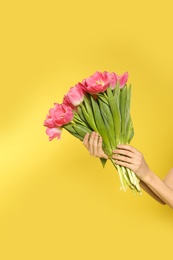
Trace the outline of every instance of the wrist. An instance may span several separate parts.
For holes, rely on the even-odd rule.
[[[154,174],[150,169],[148,169],[144,176],[141,178],[141,182],[142,181],[147,184],[148,184],[152,181]]]

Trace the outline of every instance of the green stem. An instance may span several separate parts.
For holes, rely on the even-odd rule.
[[[135,194],[137,193],[142,194],[141,191],[140,185],[139,184],[139,180],[135,174],[134,173],[134,172],[127,168],[116,164],[112,158],[110,158],[111,161],[114,166],[118,172],[119,177],[120,181],[121,189],[124,191],[126,191],[128,186]]]

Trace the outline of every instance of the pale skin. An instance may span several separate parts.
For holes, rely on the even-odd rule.
[[[140,181],[140,185],[142,189],[143,189],[156,200],[162,204],[166,204],[172,208],[173,208],[173,167],[162,181],[149,167],[145,160],[143,154],[133,147],[129,145],[117,145],[117,148],[113,152],[112,158],[115,160],[116,164],[126,167],[132,170],[136,174]],[[93,132],[91,134],[87,133],[84,138],[83,143],[84,145],[92,156],[102,158],[108,159],[108,156],[104,152],[102,148],[102,139],[97,133]]]

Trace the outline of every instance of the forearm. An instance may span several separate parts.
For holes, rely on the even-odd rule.
[[[145,190],[155,199],[160,202],[160,203],[169,205],[172,209],[173,207],[173,190],[163,181],[156,175],[151,171],[150,172],[146,178],[142,180],[142,182],[144,186],[144,190]]]
[[[159,198],[143,181],[140,181],[140,185],[143,190],[150,195],[150,196],[161,204],[165,205],[166,203]]]

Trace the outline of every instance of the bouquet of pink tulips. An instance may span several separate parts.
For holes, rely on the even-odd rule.
[[[93,75],[79,83],[69,89],[68,93],[64,95],[63,101],[61,104],[55,103],[53,108],[50,109],[43,126],[47,127],[46,131],[50,141],[55,138],[60,139],[63,127],[71,134],[82,141],[86,133],[97,132],[102,138],[104,151],[118,172],[122,190],[126,190],[128,186],[135,192],[141,192],[139,181],[135,174],[129,169],[116,164],[112,157],[112,151],[116,148],[117,144],[129,144],[134,135],[134,131],[130,114],[131,86],[127,86],[128,74],[127,72],[120,76],[113,72],[112,73],[106,72],[95,72]],[[100,158],[103,166],[106,164],[107,159]]]

